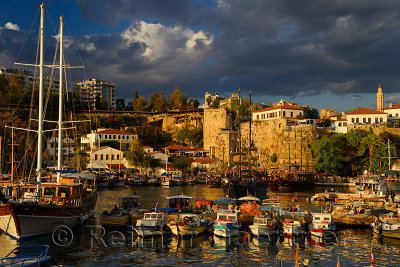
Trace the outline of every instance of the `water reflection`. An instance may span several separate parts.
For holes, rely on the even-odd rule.
[[[74,229],[74,239],[71,245],[67,247],[59,247],[55,246],[50,235],[44,236],[30,240],[22,241],[20,245],[39,244],[46,244],[50,246],[49,254],[55,259],[49,264],[62,265],[92,265],[96,266],[117,265],[147,265],[161,266],[185,264],[196,265],[228,266],[232,265],[279,266],[281,260],[283,266],[294,266],[296,246],[299,242],[299,252],[300,262],[309,259],[309,266],[336,266],[338,255],[343,266],[368,266],[370,262],[370,251],[373,246],[376,266],[400,266],[400,241],[386,238],[373,238],[370,229],[355,230],[351,229],[337,231],[338,241],[328,244],[318,244],[318,240],[312,240],[308,238],[290,240],[282,237],[267,239],[259,239],[243,234],[239,237],[229,240],[213,236],[207,233],[193,238],[183,240],[171,235],[159,236],[152,239],[140,239],[129,227],[118,228],[101,228],[97,221],[93,221]],[[165,197],[183,193],[199,200],[203,195],[208,199],[215,199],[223,197],[222,189],[210,188],[206,185],[196,185],[183,187],[133,187],[122,189],[103,190],[99,192],[98,201],[96,208],[97,214],[112,208],[119,196],[130,195],[136,192],[141,197],[146,208],[151,208],[158,202],[160,208],[168,203]],[[320,203],[305,202],[314,194],[310,193],[268,193],[273,196],[280,195],[281,202],[285,205],[292,203],[294,196],[303,209],[314,211],[320,210]],[[4,235],[0,235],[0,255],[5,256],[20,243]]]

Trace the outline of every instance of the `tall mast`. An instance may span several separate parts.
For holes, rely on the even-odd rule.
[[[58,168],[57,177],[57,183],[60,183],[62,164],[63,147],[62,130],[62,116],[63,96],[63,92],[62,88],[63,82],[63,21],[64,17],[60,15],[60,30],[59,34],[60,46],[60,54],[59,75],[59,106],[58,127],[58,153],[57,170]]]
[[[37,162],[37,188],[38,196],[40,196],[41,183],[42,171],[42,143],[43,135],[42,137],[43,131],[43,64],[44,58],[43,54],[44,48],[44,14],[45,6],[43,2],[41,5],[40,34],[40,54],[39,73],[40,77],[39,82],[39,98],[38,121],[38,139]]]

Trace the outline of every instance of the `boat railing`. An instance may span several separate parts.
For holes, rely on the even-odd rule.
[[[0,259],[0,266],[10,266],[19,265],[23,266],[28,265],[40,265],[41,261],[46,260],[49,247],[48,245],[27,245],[25,246],[21,246],[14,249],[5,257]],[[11,255],[17,255],[15,256],[10,256]]]

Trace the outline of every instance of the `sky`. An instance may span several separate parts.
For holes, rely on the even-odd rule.
[[[376,108],[376,94],[379,83],[383,86],[386,105],[400,103],[400,49],[400,1],[395,0],[216,0],[50,0],[46,4],[45,28],[46,40],[45,59],[48,64],[53,61],[60,15],[65,16],[64,47],[66,60],[72,65],[85,65],[85,70],[71,70],[71,82],[77,82],[90,77],[110,81],[116,85],[116,98],[132,99],[135,90],[148,97],[152,92],[162,91],[167,96],[173,92],[175,86],[179,86],[182,92],[203,102],[205,91],[228,96],[240,89],[245,97],[251,89],[254,101],[268,104],[282,99],[317,108],[334,108],[339,112],[360,107]],[[15,62],[35,63],[40,6],[41,1],[32,0],[0,1],[0,66],[13,67]]]

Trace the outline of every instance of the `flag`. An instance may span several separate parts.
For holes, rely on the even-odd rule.
[[[375,267],[375,263],[372,249],[371,247],[371,265],[374,267]]]
[[[296,201],[296,197],[294,195],[293,200],[294,203]]]
[[[276,195],[278,196],[274,199],[279,200],[279,195]]]
[[[361,192],[360,194],[360,199],[362,200],[363,199],[362,194]]]
[[[338,255],[338,258],[337,267],[340,267],[340,260]]]

